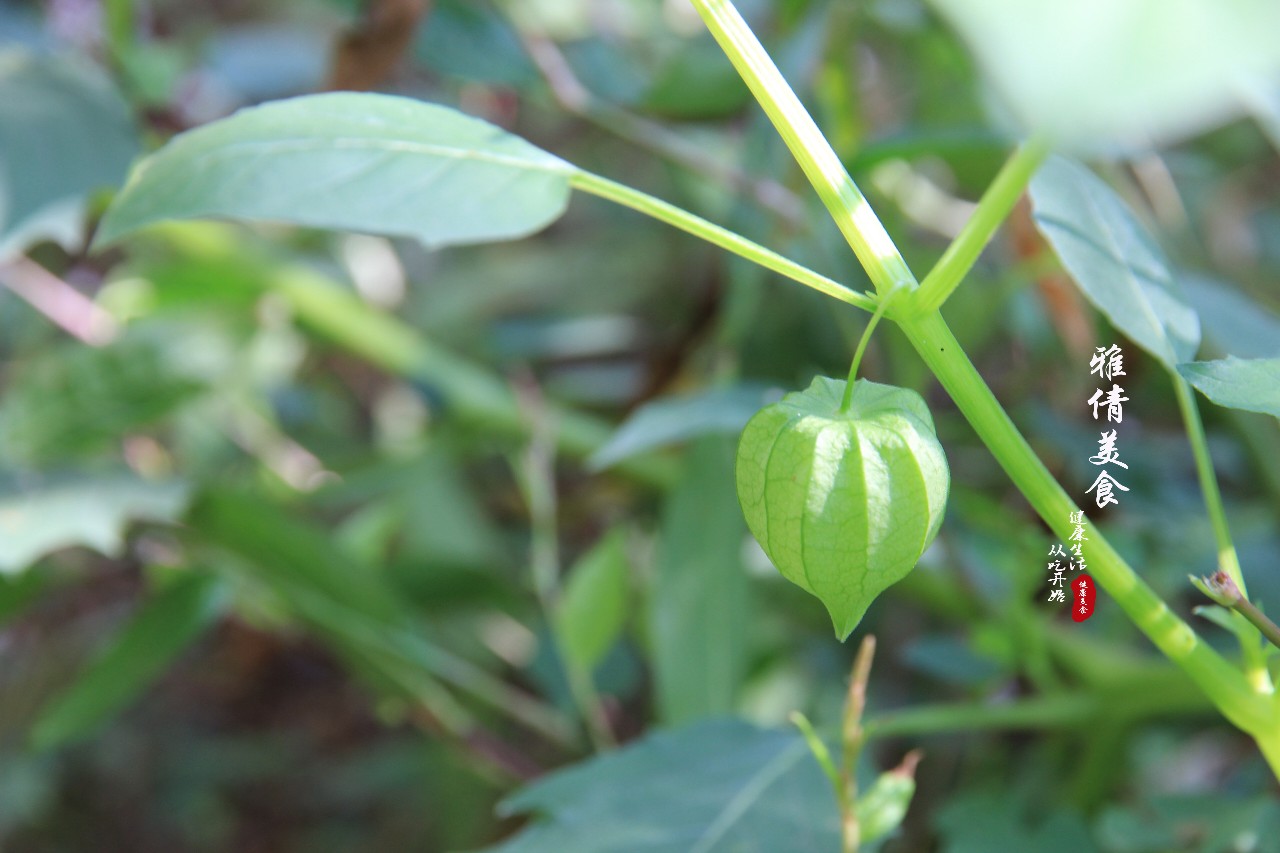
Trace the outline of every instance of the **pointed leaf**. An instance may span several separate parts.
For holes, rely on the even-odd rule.
[[[138,165],[101,224],[99,243],[108,243],[149,224],[168,219],[212,218],[275,222],[416,238],[431,247],[523,237],[559,218],[567,202],[573,166],[490,124],[445,107],[401,97],[371,94],[331,93],[267,103],[180,135]]]
[[[501,805],[503,813],[534,813],[536,821],[515,838],[493,849],[489,853],[677,853],[828,853],[839,848],[838,814],[829,784],[801,737],[794,732],[761,730],[737,720],[717,720],[647,737],[643,741],[540,780]]]
[[[594,470],[601,470],[636,455],[710,433],[737,434],[757,410],[764,404],[765,390],[763,386],[735,385],[685,397],[658,399],[642,405],[624,421],[604,445],[590,457],[589,464]]]
[[[1222,360],[1195,362],[1178,365],[1178,372],[1211,401],[1220,406],[1261,413],[1280,417],[1280,358],[1262,359],[1243,359],[1229,357]]]
[[[1035,222],[1083,293],[1118,329],[1170,369],[1193,358],[1200,342],[1199,320],[1174,279],[1162,253],[1121,198],[1111,188],[1081,164],[1056,156],[1045,163],[1033,180],[1030,189]]]
[[[612,531],[577,561],[570,571],[557,616],[558,625],[565,652],[574,667],[588,673],[601,661],[617,639],[626,623],[630,581],[625,542],[625,531],[620,528]]]
[[[43,712],[31,736],[36,749],[50,748],[87,736],[132,702],[195,640],[217,615],[221,598],[221,586],[215,577],[191,573],[175,580],[146,603],[108,648],[71,686],[52,701]]]

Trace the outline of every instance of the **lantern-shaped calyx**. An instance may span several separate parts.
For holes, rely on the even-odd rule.
[[[847,409],[841,411],[846,382],[818,376],[806,391],[790,394],[755,414],[745,427],[738,448],[736,471],[738,496],[751,532],[783,575],[825,603],[841,641],[852,632],[877,594],[905,576],[915,565],[940,528],[949,487],[949,470],[923,398],[911,390],[857,380]]]

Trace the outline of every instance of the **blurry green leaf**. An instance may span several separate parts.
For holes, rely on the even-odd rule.
[[[656,570],[649,607],[652,654],[660,718],[671,725],[732,710],[747,663],[752,620],[748,579],[741,557],[747,528],[737,501],[733,475],[733,440],[715,437],[701,440],[687,454],[683,479],[668,496],[656,556]]]
[[[1280,355],[1280,317],[1242,292],[1219,281],[1195,274],[1185,274],[1178,277],[1189,303],[1198,314],[1204,336],[1223,352],[1242,358],[1266,358]]]
[[[67,58],[40,57],[12,49],[0,52],[0,259],[46,236],[68,244],[79,236],[83,217],[83,203],[90,192],[119,184],[137,151],[137,133],[129,109],[102,72]]]
[[[1178,372],[1211,401],[1220,406],[1262,413],[1280,417],[1280,358],[1260,359],[1241,359],[1230,356],[1222,360],[1195,362],[1177,365]]]
[[[591,672],[613,645],[626,623],[630,582],[624,530],[620,528],[612,531],[576,562],[570,571],[556,618],[561,641],[571,666],[585,672]]]
[[[1280,821],[1280,809],[1271,797],[1264,796],[1248,799],[1210,794],[1155,797],[1135,808],[1113,806],[1105,810],[1096,823],[1096,836],[1110,853],[1162,853],[1173,850],[1201,853],[1235,850],[1275,851],[1274,833]]]
[[[184,133],[138,165],[102,222],[98,241],[106,244],[149,224],[164,220],[215,217],[252,221],[280,221],[298,225],[412,237],[431,247],[514,238],[535,232],[560,216],[567,202],[573,166],[490,124],[438,105],[387,95],[334,93],[273,102]]]
[[[740,111],[751,101],[750,91],[714,40],[709,35],[690,40],[663,65],[641,102],[641,106],[651,111],[680,119],[716,119],[731,116]]]
[[[740,385],[717,389],[681,398],[664,398],[645,403],[630,415],[604,445],[589,458],[589,466],[595,470],[608,468],[620,461],[638,454],[711,433],[725,433],[738,434],[749,419],[765,403],[765,389],[759,386]]]
[[[519,36],[505,19],[487,3],[474,0],[438,0],[426,21],[419,31],[415,52],[422,62],[437,72],[480,82],[521,87],[536,83],[540,78],[537,70],[523,49]]]
[[[45,707],[32,733],[32,745],[38,749],[54,748],[89,735],[136,699],[211,623],[218,613],[222,590],[216,578],[208,575],[190,573],[172,581],[145,603],[132,620],[96,660],[72,684]]]
[[[1171,3],[1160,0],[1083,0],[1070,4],[1011,2],[1007,0],[932,0],[969,45],[1003,101],[1027,127],[1052,134],[1064,145],[1102,147],[1118,141],[1147,145],[1206,129],[1242,113],[1242,86],[1252,78],[1274,80],[1280,71],[1280,5],[1268,0],[1237,0],[1231,3],[1189,0]]]
[[[793,732],[761,730],[739,721],[720,720],[653,735],[622,750],[551,775],[505,801],[500,808],[504,814],[532,813],[535,821],[514,839],[491,849],[490,853],[765,853],[829,853],[839,848],[838,812],[827,781],[800,735]]]
[[[992,853],[996,851],[1017,851],[1021,853],[1097,853],[1099,848],[1092,840],[1087,826],[1079,816],[1069,811],[1055,810],[1029,821],[1024,814],[1025,804],[1014,794],[978,790],[962,792],[937,811],[935,822],[944,841],[939,848],[942,853]]]
[[[488,566],[501,562],[503,555],[500,532],[485,512],[473,486],[449,448],[436,444],[418,456],[343,472],[343,481],[317,494],[317,502],[325,506],[354,507],[367,505],[369,501],[385,498],[399,515],[394,531],[399,553],[424,565],[423,571],[430,572],[439,566]]]
[[[202,386],[180,372],[163,347],[151,341],[129,337],[101,349],[70,342],[35,353],[29,362],[17,364],[13,380],[0,400],[0,454],[27,465],[65,461],[70,456],[94,453],[136,430],[150,426],[194,396]]]
[[[990,657],[982,654],[962,639],[944,635],[926,635],[911,639],[899,653],[903,662],[915,669],[948,683],[977,685],[1002,673],[1002,667]]]
[[[185,518],[194,537],[221,550],[211,553],[210,566],[268,591],[287,612],[309,625],[354,667],[380,687],[420,703],[446,725],[462,727],[470,723],[442,684],[453,686],[504,712],[559,743],[572,739],[564,719],[529,700],[477,666],[429,641],[400,599],[379,573],[338,548],[324,529],[298,520],[286,511],[253,494],[226,490],[206,490]]]
[[[187,501],[187,486],[177,481],[148,481],[128,473],[83,473],[32,476],[0,475],[0,572],[13,572],[24,568],[46,554],[62,548],[81,545],[93,548],[110,556],[117,556],[123,547],[123,530],[131,520],[170,522],[180,514]]]
[[[1162,254],[1121,198],[1085,167],[1067,159],[1055,157],[1048,160],[1033,179],[1030,190],[1035,222],[1083,293],[1122,332],[1169,368],[1193,358],[1201,338],[1198,319],[1172,276]]]
[[[258,578],[269,585],[286,584],[288,589],[307,588],[358,613],[393,622],[404,616],[394,596],[377,574],[334,545],[323,531],[298,522],[280,509],[256,496],[229,491],[206,490],[193,504],[186,516],[187,524],[201,535],[245,559],[259,568]]]

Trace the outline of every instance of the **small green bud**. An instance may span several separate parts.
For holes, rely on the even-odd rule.
[[[915,791],[916,785],[914,777],[915,768],[921,757],[918,751],[909,752],[899,767],[882,773],[868,791],[857,800],[856,811],[860,842],[870,842],[888,834],[900,825],[906,814]]]
[[[750,530],[782,575],[819,598],[827,608],[841,641],[852,632],[875,597],[912,570],[940,527],[949,487],[949,470],[923,398],[909,390],[858,379],[846,411],[841,408],[846,382],[818,376],[806,391],[791,394],[756,413],[745,427],[738,448],[736,470],[738,496]]]

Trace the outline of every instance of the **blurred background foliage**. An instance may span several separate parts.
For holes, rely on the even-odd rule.
[[[291,0],[214,2],[53,0],[0,5],[0,849],[18,851],[578,850],[560,821],[587,827],[599,850],[689,850],[686,833],[723,832],[698,850],[834,850],[834,801],[785,716],[801,708],[823,727],[837,720],[850,661],[818,603],[780,579],[747,536],[731,483],[735,433],[760,403],[821,373],[841,377],[865,318],[624,210],[581,197],[555,225],[525,241],[439,251],[371,236],[206,224],[166,226],[108,252],[87,252],[93,223],[134,157],[175,133],[264,100],[336,88],[379,89],[459,107],[596,172],[646,188],[863,290],[867,281],[693,10],[677,0]],[[912,812],[884,851],[1280,851],[1280,802],[1266,766],[1104,598],[1084,626],[1043,600],[1048,535],[896,331],[883,328],[863,372],[925,394],[951,461],[954,487],[943,533],[917,570],[875,604],[863,626],[881,641],[869,710],[881,729],[863,758],[868,778],[915,745],[926,749]],[[1032,120],[1033,58],[1071,39],[1062,20],[994,2],[764,0],[740,3],[919,272],[933,264],[1003,160],[1018,120]],[[1179,265],[1206,332],[1202,355],[1280,356],[1280,91],[1249,81],[1244,112],[1166,78],[1181,61],[1214,69],[1224,53],[1271,70],[1274,34],[1156,29],[1184,52],[1146,57],[1138,102],[1102,96],[1122,64],[1066,51],[1095,107],[1070,129]],[[1063,278],[1021,207],[945,310],[948,321],[1049,467],[1078,499],[1092,478],[1088,354],[1118,339]],[[1131,492],[1095,520],[1148,581],[1182,612],[1200,603],[1185,579],[1216,559],[1175,402],[1159,366],[1128,346],[1124,446]],[[1254,600],[1279,602],[1280,446],[1275,418],[1205,406],[1215,459]],[[726,819],[725,804],[757,782],[767,805]],[[1156,138],[1110,133],[1142,109]],[[591,761],[594,749],[661,731],[634,749]],[[1129,46],[1145,44],[1155,18],[1136,16]],[[1204,634],[1228,650],[1229,634],[1201,619]]]

